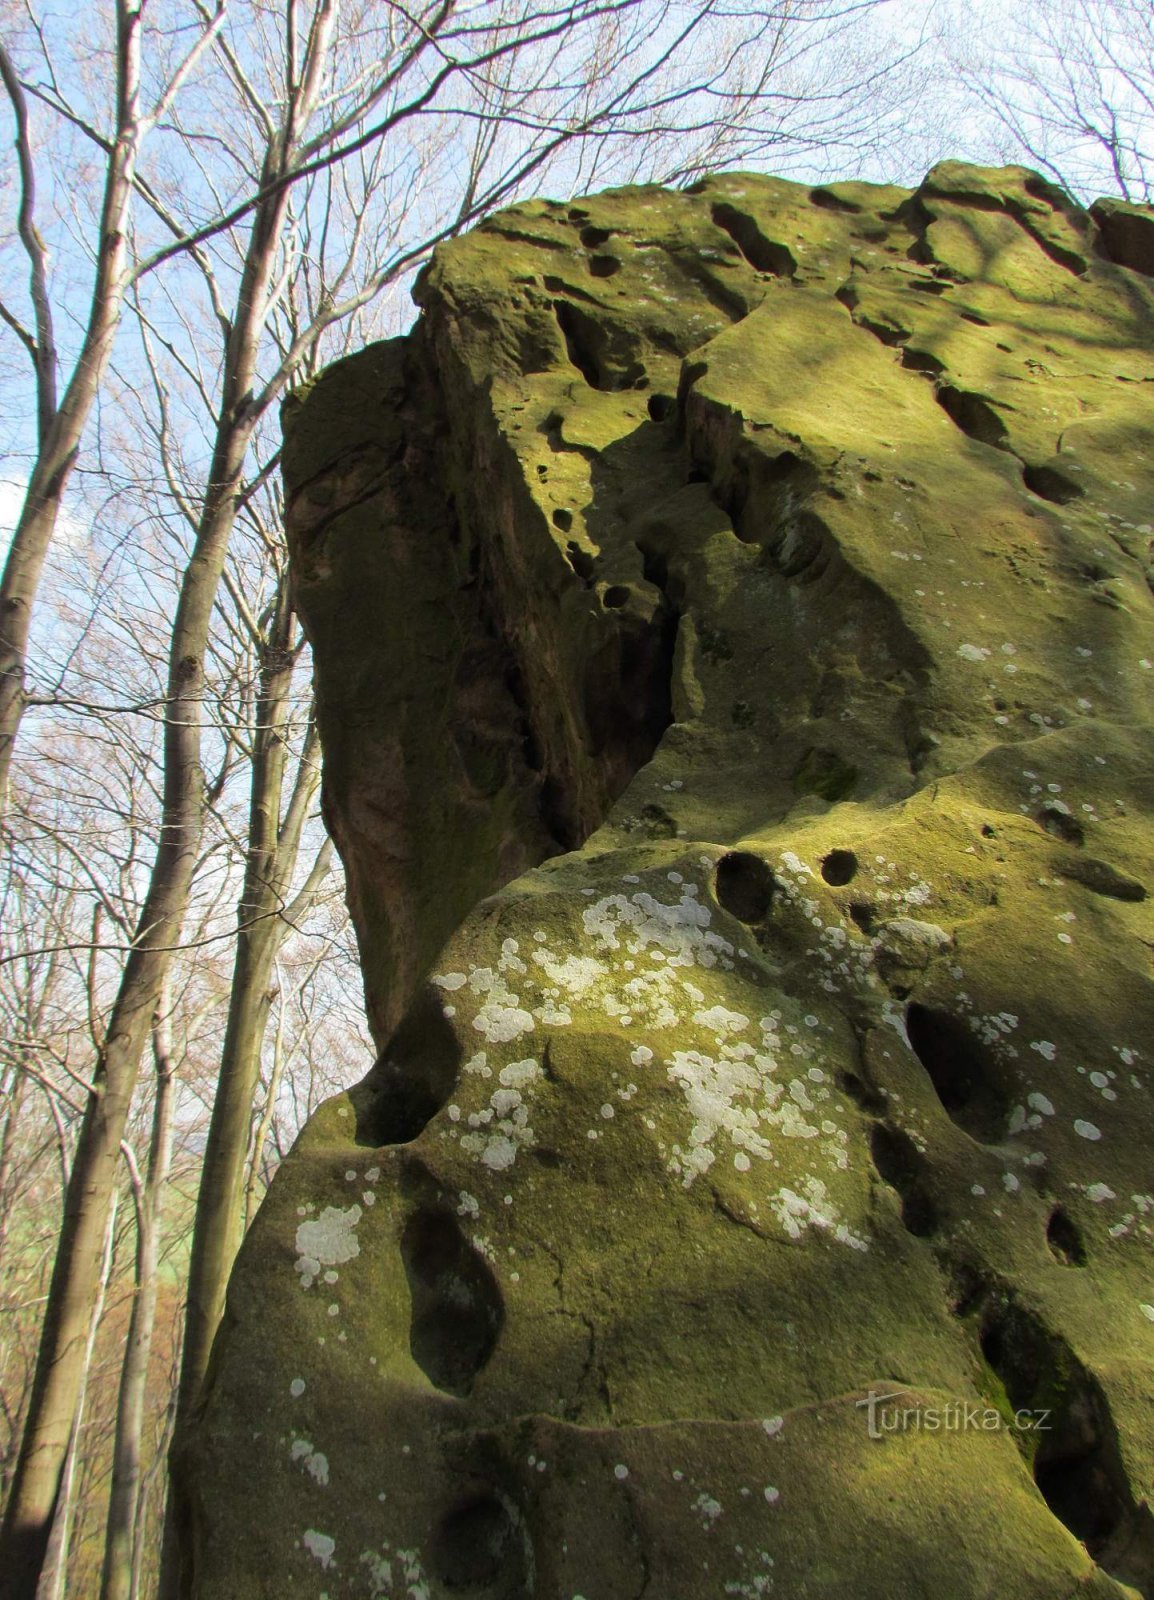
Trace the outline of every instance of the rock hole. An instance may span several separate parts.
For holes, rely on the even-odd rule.
[[[831,886],[843,886],[851,882],[858,870],[858,859],[852,850],[839,848],[828,853],[822,860],[820,869],[823,880]]]
[[[829,189],[820,187],[811,190],[809,194],[809,201],[820,208],[850,214],[859,214],[863,209],[860,205],[840,197]]]
[[[1071,845],[1082,846],[1085,841],[1085,832],[1083,826],[1061,802],[1047,802],[1042,805],[1035,819],[1040,827],[1051,836]]]
[[[362,1082],[349,1092],[356,1119],[356,1143],[373,1147],[407,1143],[417,1138],[449,1099],[458,1079],[462,1054],[455,1034],[443,1011],[443,993],[431,984],[420,990],[379,1059]]]
[[[608,242],[612,235],[611,231],[593,226],[588,226],[582,229],[580,236],[582,245],[589,250],[596,250]],[[589,213],[582,213],[583,217]]]
[[[902,351],[901,364],[904,369],[937,376],[945,370],[945,364],[938,358],[927,351],[913,349],[907,346]]]
[[[554,311],[565,341],[568,358],[591,387],[601,389],[608,386],[603,382],[597,347],[600,342],[595,336],[595,328],[590,319],[579,312],[567,301],[554,301]]]
[[[568,358],[592,388],[616,393],[633,387],[643,387],[647,381],[644,366],[634,355],[629,345],[600,322],[597,316],[566,299],[554,299],[553,306],[559,327],[564,337]]]
[[[714,223],[729,235],[750,265],[756,270],[782,277],[793,277],[797,269],[796,259],[785,245],[767,239],[752,217],[725,203],[716,203],[711,212]]]
[[[663,422],[676,413],[676,400],[671,396],[659,393],[654,393],[649,398],[647,407],[650,418],[655,421]]]
[[[502,1598],[525,1593],[524,1550],[514,1517],[502,1498],[492,1491],[481,1491],[459,1503],[445,1515],[434,1534],[430,1552],[430,1563],[436,1575],[448,1590],[459,1591],[499,1588]]]
[[[939,1224],[937,1209],[925,1188],[923,1178],[923,1159],[912,1139],[902,1130],[878,1122],[871,1130],[870,1138],[871,1152],[876,1169],[884,1181],[897,1192],[901,1202],[901,1219],[908,1232],[918,1237],[928,1237],[937,1231]]]
[[[503,1325],[504,1311],[499,1288],[487,1263],[466,1240],[450,1212],[425,1209],[412,1215],[401,1237],[401,1252],[411,1295],[410,1349],[414,1360],[436,1388],[464,1399],[471,1391],[476,1378],[490,1360]]]
[[[1081,486],[1061,471],[1048,465],[1034,466],[1026,465],[1023,470],[1023,480],[1026,488],[1039,497],[1056,504],[1065,505],[1083,496],[1085,492]]]
[[[990,1075],[988,1061],[968,1027],[960,1020],[944,1012],[914,1002],[906,1011],[907,1031],[913,1051],[928,1074],[943,1108],[961,1130],[979,1142],[996,1143],[1006,1136],[1009,1109],[1003,1092]]]
[[[715,892],[718,903],[726,911],[744,923],[753,924],[763,921],[770,911],[776,887],[772,871],[761,858],[748,852],[736,851],[725,854],[716,865]]]
[[[572,528],[573,516],[570,510],[562,508],[556,508],[552,514],[553,525],[561,531],[567,532]]]
[[[1138,880],[1120,872],[1108,863],[1089,857],[1079,858],[1059,864],[1057,870],[1061,876],[1079,883],[1093,893],[1126,902],[1141,902],[1148,896],[1145,885]]]
[[[639,544],[637,547],[642,557],[644,578],[663,592],[666,592],[669,580],[668,561],[664,554]]]
[[[1097,226],[1096,252],[1106,260],[1146,275],[1154,276],[1154,221],[1144,207],[1125,208],[1114,199],[1097,199],[1090,208],[1090,213]]]
[[[650,618],[620,609],[630,596],[626,585],[612,585],[602,592],[606,605],[621,612],[617,627],[607,631],[598,648],[587,657],[581,681],[581,702],[589,752],[598,759],[608,793],[614,798],[621,793],[640,766],[650,759],[672,718],[672,664],[679,617],[673,607],[663,603]]]
[[[865,902],[854,902],[849,906],[848,911],[850,918],[859,929],[867,936],[872,936],[877,924],[875,907]]]
[[[592,276],[603,279],[615,275],[621,268],[622,262],[616,257],[605,254],[601,254],[592,256],[589,262],[589,270]]]
[[[699,467],[692,467],[688,472],[686,478],[686,484],[701,484],[710,482],[710,477],[707,471]]]
[[[965,391],[951,385],[939,385],[934,393],[938,403],[960,430],[975,440],[997,448],[1004,448],[1007,430],[1001,417],[990,401],[982,395]]]
[[[595,559],[590,553],[584,550],[574,541],[569,541],[566,548],[567,557],[571,566],[577,575],[587,582],[592,581],[595,570]]]
[[[1063,1265],[1081,1267],[1086,1264],[1086,1252],[1080,1230],[1065,1210],[1059,1206],[1053,1210],[1047,1222],[1046,1237],[1052,1256]]]
[[[1098,1564],[1113,1577],[1150,1595],[1154,1571],[1154,1522],[1146,1505],[1136,1505],[1127,1483],[1112,1418],[1097,1380],[1084,1368],[1067,1345],[1020,1305],[1001,1303],[988,1310],[979,1336],[983,1356],[1002,1384],[1009,1404],[1017,1416],[1044,1417],[1027,1436],[1034,1448],[1032,1465],[1035,1482],[1050,1511],[1081,1541]]]
[[[988,823],[982,825],[980,831],[983,838],[991,838],[996,837],[996,831],[994,827]]]

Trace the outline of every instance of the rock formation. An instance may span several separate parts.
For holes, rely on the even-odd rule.
[[[315,651],[329,825],[345,860],[379,1062],[362,1084],[322,1107],[281,1169],[240,1258],[199,1426],[180,1475],[197,1600],[530,1600],[913,1600],[1113,1600],[1154,1594],[1154,921],[1150,913],[1154,752],[1154,219],[1116,202],[1085,213],[1033,173],[945,163],[914,192],[847,183],[814,190],[752,174],[512,208],[439,251],[419,283],[416,330],[334,366],[287,410],[285,460],[298,600]]]

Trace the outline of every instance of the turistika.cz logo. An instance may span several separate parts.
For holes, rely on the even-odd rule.
[[[911,1433],[946,1434],[969,1432],[1046,1432],[1050,1426],[1051,1410],[1036,1408],[1019,1408],[1010,1414],[981,1401],[951,1401],[941,1404],[926,1404],[915,1400],[908,1392],[896,1391],[884,1393],[871,1389],[866,1396],[856,1402],[857,1408],[866,1410],[868,1436],[878,1441],[890,1434]]]

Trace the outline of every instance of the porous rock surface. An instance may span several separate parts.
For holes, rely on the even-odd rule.
[[[328,820],[346,865],[380,1060],[365,1082],[321,1108],[285,1162],[243,1250],[183,1486],[193,1591],[205,1600],[292,1596],[487,1600],[1058,1599],[1154,1596],[1154,1025],[1151,782],[1154,759],[1154,292],[1150,213],[1113,204],[1087,215],[1033,174],[945,163],[914,192],[846,183],[816,190],[750,174],[514,208],[439,251],[421,280],[416,331],[335,365],[288,411],[285,457],[298,602],[315,650]]]

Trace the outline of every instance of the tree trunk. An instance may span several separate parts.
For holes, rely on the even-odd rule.
[[[134,1600],[142,1466],[142,1440],[147,1383],[155,1319],[160,1225],[171,1152],[174,1079],[169,1034],[167,991],[162,997],[153,1031],[156,1083],[147,1174],[143,1186],[136,1180],[137,1226],[136,1283],[120,1384],[100,1600]]]
[[[257,1208],[263,1159],[283,1072],[285,1058],[284,1043],[284,999],[281,991],[278,1021],[274,1036],[272,1064],[264,1104],[253,1136],[251,1149],[248,1155],[242,1233],[246,1233],[251,1225]]]
[[[315,731],[310,728],[283,824],[281,818],[287,751],[286,736],[293,665],[290,643],[293,619],[286,577],[281,580],[274,622],[262,651],[259,695],[254,711],[255,733],[244,887],[238,909],[238,939],[221,1067],[202,1167],[190,1265],[185,1335],[176,1424],[177,1441],[196,1403],[214,1337],[223,1312],[228,1277],[243,1235],[245,1174],[275,960],[292,925],[287,901],[308,809],[318,784]]]
[[[203,824],[204,785],[200,761],[200,716],[211,611],[235,514],[234,504],[250,428],[230,428],[215,457],[213,479],[192,558],[184,576],[170,652],[162,829],[148,894],[99,1057],[73,1163],[24,1436],[0,1540],[0,1597],[4,1600],[32,1600],[49,1535],[79,1390],[83,1332],[96,1291],[100,1251],[133,1091],[161,990],[180,936]]]
[[[26,658],[35,598],[79,445],[108,366],[128,284],[128,227],[141,131],[139,107],[141,6],[138,0],[119,0],[117,11],[117,130],[108,158],[92,303],[79,356],[58,410],[55,405],[55,353],[51,345],[51,317],[45,306],[36,357],[40,406],[40,434],[37,459],[0,581],[0,824],[6,816],[13,749],[26,704],[25,687]],[[23,92],[6,71],[4,80],[18,118],[23,114]],[[26,199],[30,201],[30,173],[22,174]],[[37,241],[32,251],[44,251]]]
[[[99,1057],[74,1159],[22,1444],[0,1538],[0,1600],[34,1600],[54,1515],[79,1393],[83,1333],[97,1290],[99,1255],[131,1101],[153,1017],[180,936],[203,827],[204,786],[201,762],[201,724],[205,685],[204,662],[216,596],[232,530],[248,446],[257,418],[251,404],[258,343],[263,326],[287,197],[279,190],[257,213],[239,289],[236,320],[227,343],[220,421],[194,548],[183,577],[170,646],[164,741],[164,789],[160,838],[145,903]]]
[[[66,1593],[75,1493],[76,1466],[95,1344],[103,1312],[113,1263],[117,1197],[114,1193],[109,1210],[96,1298],[93,1304],[83,1351],[83,1363],[76,1409],[59,1494],[59,1504],[37,1593],[37,1600],[62,1600]]]
[[[11,1086],[6,1098],[8,1102],[0,1139],[0,1271],[3,1267],[9,1222],[14,1198],[10,1192],[11,1177],[15,1131],[20,1115],[26,1083],[24,1075],[17,1066],[13,1072]]]

